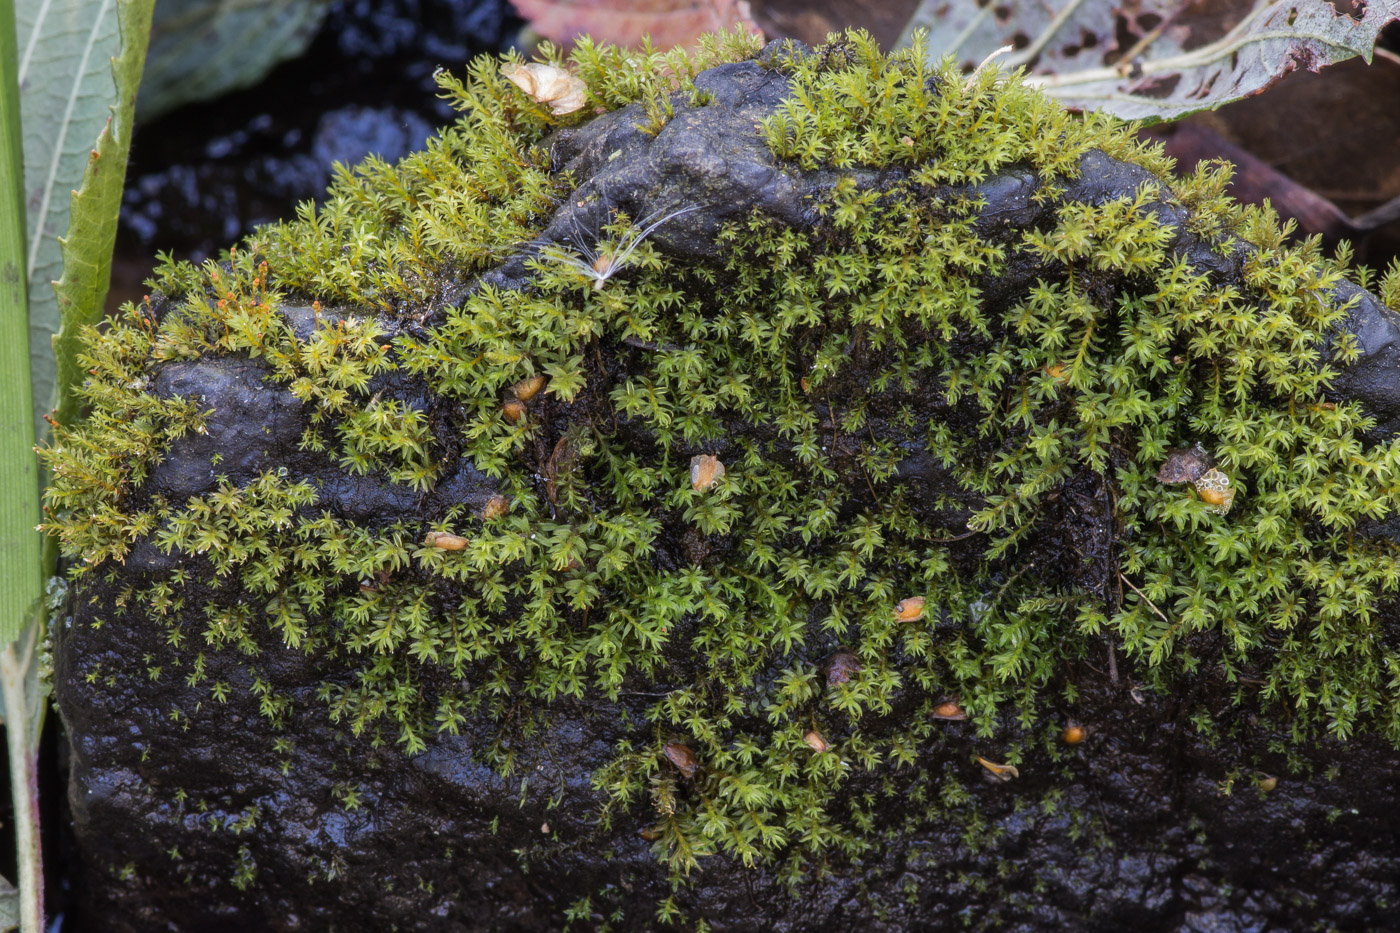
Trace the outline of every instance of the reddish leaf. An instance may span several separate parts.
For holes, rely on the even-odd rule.
[[[650,36],[654,47],[661,50],[677,46],[689,46],[702,34],[742,25],[756,33],[760,31],[751,18],[748,0],[555,0],[515,0],[514,5],[538,33],[555,42],[568,43],[580,36],[590,35],[594,40],[628,46],[638,46],[645,36]]]

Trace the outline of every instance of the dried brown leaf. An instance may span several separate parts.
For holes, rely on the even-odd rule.
[[[558,483],[561,478],[575,467],[578,459],[577,449],[572,445],[567,437],[562,437],[556,444],[546,464],[543,472],[546,483],[546,494],[551,503],[557,504]]]
[[[1138,0],[1124,3],[1113,0],[1009,0],[981,3],[976,0],[927,0],[921,4],[901,42],[911,41],[914,27],[929,28],[928,54],[935,60],[952,53],[966,71],[999,46],[1010,43],[1018,50],[1000,63],[1005,70],[1026,66],[1030,83],[1039,84],[1070,108],[1106,111],[1128,119],[1154,120],[1175,119],[1259,93],[1295,70],[1313,70],[1357,56],[1370,60],[1380,29],[1400,17],[1400,0],[1378,0],[1341,9],[1329,0]]]

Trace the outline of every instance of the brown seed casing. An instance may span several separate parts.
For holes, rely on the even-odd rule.
[[[547,381],[545,375],[537,374],[513,385],[509,391],[511,395],[523,402],[527,402],[533,399],[544,387]]]
[[[926,599],[922,596],[915,596],[904,599],[895,606],[895,618],[900,621],[916,621],[922,618],[924,611]]]
[[[950,700],[942,703],[935,707],[931,714],[932,718],[949,721],[962,721],[967,719],[966,711],[955,701]]]
[[[664,755],[679,772],[686,778],[694,777],[699,768],[699,763],[693,751],[686,745],[679,743],[667,743],[663,749]]]
[[[693,457],[690,466],[690,477],[692,488],[698,491],[708,490],[720,479],[725,475],[725,468],[722,462],[712,455],[702,454]]]
[[[433,531],[428,533],[425,539],[426,546],[444,550],[455,551],[463,550],[467,546],[468,542],[466,538],[450,533]]]
[[[505,496],[499,495],[494,495],[484,504],[482,516],[486,520],[491,520],[506,514],[510,511],[510,505],[509,501]]]
[[[520,421],[526,414],[528,410],[524,402],[516,398],[507,398],[502,406],[502,413],[506,420],[513,423]]]
[[[829,751],[830,746],[819,732],[815,730],[809,730],[803,735],[803,740],[811,749],[819,754]]]

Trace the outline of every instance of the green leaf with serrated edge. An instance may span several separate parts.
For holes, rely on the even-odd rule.
[[[61,274],[62,258],[58,239],[68,229],[69,193],[79,185],[94,141],[110,116],[109,107],[115,96],[109,59],[117,50],[117,25],[112,0],[15,0],[14,17],[19,37],[16,62],[23,127],[24,171],[24,200],[27,210],[27,241],[24,267],[31,302],[29,317],[34,419],[38,437],[47,433],[41,417],[57,405],[56,377],[51,338],[59,329],[58,301],[51,284]]]
[[[924,0],[910,21],[900,44],[909,44],[916,29],[928,29],[927,49],[931,61],[951,54],[963,68],[972,68],[1004,45],[1011,48],[995,60],[1000,69],[1028,68],[1028,83],[1039,85],[1071,109],[1104,111],[1123,118],[1152,122],[1177,119],[1261,92],[1294,70],[1314,70],[1358,56],[1369,62],[1380,30],[1400,17],[1400,0],[1375,0],[1344,14],[1326,0],[1228,0],[1203,6],[1167,0],[1144,0],[1126,17],[1115,0],[1011,0],[997,4],[963,0]]]
[[[99,319],[110,278],[110,266],[137,87],[143,66],[154,0],[20,0],[17,16],[19,37],[18,60],[24,128],[26,200],[29,211],[28,278],[31,296],[30,325],[35,404],[39,415],[56,406],[63,420],[73,417],[71,390],[78,380],[73,337],[81,325]],[[61,269],[63,275],[53,290],[49,286]]]

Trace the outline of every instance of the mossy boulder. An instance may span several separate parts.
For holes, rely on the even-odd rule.
[[[721,36],[692,58],[581,46],[571,59],[589,106],[558,116],[480,60],[465,83],[443,80],[464,118],[396,167],[372,159],[337,179],[323,207],[258,233],[216,265],[166,264],[150,298],[89,338],[86,421],[55,434],[48,525],[73,564],[72,614],[56,630],[57,697],[72,740],[72,798],[90,929],[491,930],[707,928],[732,930],[1073,929],[1374,927],[1396,896],[1400,718],[1395,511],[1400,269],[1381,280],[1286,239],[1273,215],[1231,204],[1219,165],[1176,177],[1162,154],[1106,120],[1074,117],[1006,75],[929,68],[919,48],[887,59],[855,33],[815,51]]]

